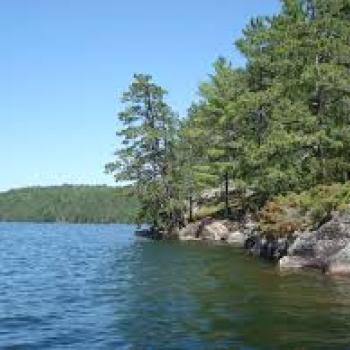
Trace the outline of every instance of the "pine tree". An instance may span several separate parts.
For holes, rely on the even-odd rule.
[[[107,171],[114,173],[116,181],[126,181],[131,182],[134,191],[141,203],[141,208],[138,217],[140,223],[151,223],[156,230],[162,226],[164,219],[164,213],[167,212],[168,197],[172,193],[168,178],[171,171],[172,147],[176,126],[176,117],[164,100],[166,93],[164,89],[152,82],[151,75],[135,74],[134,79],[127,92],[123,93],[121,102],[126,105],[125,110],[119,113],[119,120],[122,124],[122,129],[116,133],[122,139],[122,147],[116,151],[116,161],[107,165]]]
[[[349,168],[348,148],[349,122],[348,116],[349,108],[349,46],[350,29],[348,24],[349,4],[347,0],[332,1],[316,0],[299,1],[295,0],[284,1],[283,11],[274,25],[280,32],[280,47],[274,56],[281,58],[283,63],[290,61],[288,65],[281,65],[277,71],[278,83],[283,87],[282,95],[289,98],[294,106],[300,105],[304,110],[304,123],[309,125],[313,118],[313,131],[309,138],[309,148],[303,155],[308,164],[307,177],[311,179],[313,183],[346,180],[348,176]],[[285,33],[283,37],[283,27]]]
[[[348,150],[349,144],[349,102],[350,84],[349,67],[350,61],[349,57],[350,51],[349,40],[350,36],[349,15],[349,0],[328,1],[322,0],[307,0],[307,4],[309,47],[309,61],[305,68],[302,76],[309,96],[310,109],[317,118],[323,137],[318,147],[318,155],[320,159],[320,182],[327,182],[331,180],[347,180],[349,172],[349,154]]]
[[[210,75],[210,79],[199,86],[201,101],[192,111],[192,127],[196,132],[198,142],[202,147],[205,156],[201,158],[201,163],[197,165],[195,175],[197,178],[201,179],[204,186],[212,186],[224,184],[224,191],[225,217],[230,216],[229,193],[229,183],[233,178],[234,169],[236,164],[235,145],[235,128],[231,118],[229,118],[229,105],[245,88],[245,76],[242,70],[235,70],[227,60],[223,58],[219,58],[214,64],[214,73]]]

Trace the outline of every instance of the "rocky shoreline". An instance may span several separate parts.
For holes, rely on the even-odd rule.
[[[319,186],[300,193],[290,193],[272,198],[257,209],[254,205],[254,191],[239,192],[236,188],[229,188],[231,210],[229,219],[223,219],[224,213],[219,205],[223,202],[222,193],[218,187],[204,190],[192,204],[193,215],[184,217],[183,228],[173,230],[169,233],[152,230],[141,230],[137,235],[153,239],[174,239],[182,241],[207,241],[218,242],[244,249],[251,255],[275,262],[281,270],[288,270],[315,269],[330,275],[350,275],[350,183],[344,184],[334,184],[327,186]],[[190,216],[195,219],[190,223]]]
[[[260,232],[258,222],[247,219],[243,222],[237,222],[226,220],[218,220],[207,218],[191,223],[187,225],[179,231],[176,238],[182,241],[219,241],[237,247],[245,249],[252,255],[277,262],[281,270],[292,269],[303,269],[308,268],[317,269],[325,273],[335,275],[350,275],[350,212],[340,213],[334,211],[329,221],[321,225],[318,229],[292,233],[286,237],[275,237],[271,235],[267,235]]]

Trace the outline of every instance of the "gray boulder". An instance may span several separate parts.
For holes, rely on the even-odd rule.
[[[314,248],[315,256],[323,260],[327,263],[332,256],[336,254],[350,243],[350,239],[349,238],[339,237],[340,238],[318,240]]]
[[[331,256],[336,254],[348,245],[350,241],[350,213],[345,213],[340,215],[335,213],[332,220],[326,223],[319,228],[316,232],[316,244],[314,248],[316,256],[328,262]]]
[[[315,255],[315,248],[317,241],[316,237],[315,232],[305,232],[297,234],[297,237],[293,243],[289,248],[288,251],[288,255],[291,256],[295,256],[314,257]]]
[[[350,212],[346,212],[341,214],[333,213],[332,219],[323,225],[317,230],[316,235],[317,240],[332,240],[342,238],[350,238]]]
[[[218,221],[206,219],[202,219],[204,220],[188,224],[186,227],[182,228],[179,232],[179,240],[199,240],[222,241],[227,241],[230,233],[225,221]]]
[[[330,274],[346,275],[350,275],[350,243],[348,243],[345,247],[332,256],[330,257],[328,265],[327,272]]]
[[[311,232],[306,232],[298,234],[294,242],[289,248],[287,257],[281,259],[280,264],[281,268],[291,265],[294,267],[314,267],[326,269],[331,273],[336,273],[336,271],[345,271],[350,268],[350,260],[347,260],[350,255],[350,212],[340,214],[334,213],[330,221],[322,225],[318,230]]]

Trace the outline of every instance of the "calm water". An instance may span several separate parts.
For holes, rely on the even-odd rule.
[[[70,225],[0,224],[0,349],[214,349],[350,349],[350,280],[327,278],[315,273],[303,275],[281,275],[273,266],[248,257],[241,251],[222,246],[195,244],[139,241],[132,236],[132,227],[120,225]]]

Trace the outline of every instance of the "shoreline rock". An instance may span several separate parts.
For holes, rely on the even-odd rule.
[[[279,265],[281,269],[292,268],[299,266],[299,268],[316,268],[331,275],[335,274],[350,275],[350,213],[333,213],[331,220],[323,224],[315,231],[299,233],[290,247],[289,247],[287,256],[279,261]]]
[[[190,224],[180,231],[179,240],[201,240],[222,241],[228,244],[246,249],[249,254],[266,259],[277,262],[281,270],[292,269],[317,269],[331,275],[350,275],[350,212],[344,213],[333,213],[331,219],[314,231],[295,232],[294,234],[287,237],[278,237],[263,235],[259,232],[257,223],[248,218],[245,223],[232,222],[225,220],[215,220],[207,218],[203,220]]]
[[[305,269],[317,269],[330,275],[350,275],[350,211],[341,214],[336,212],[332,214],[331,219],[313,231],[309,231],[295,232],[287,237],[276,237],[272,235],[262,234],[258,228],[258,223],[249,218],[242,222],[205,218],[199,221],[190,223],[178,231],[177,236],[170,236],[181,241],[211,241],[216,242],[220,241],[229,245],[245,249],[249,254],[276,262],[281,270],[292,269],[292,270]],[[153,239],[170,238],[166,236],[160,237],[161,233],[146,232],[148,230],[141,230],[139,235]]]

